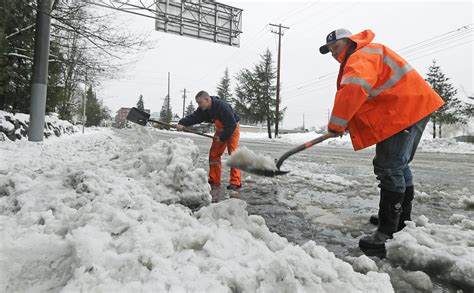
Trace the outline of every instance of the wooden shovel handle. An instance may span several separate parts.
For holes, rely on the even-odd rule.
[[[191,130],[193,129],[184,128],[183,131],[206,137],[214,139],[214,137],[197,131]],[[177,126],[173,125],[167,123],[152,119],[148,119],[148,121],[154,122],[162,125],[177,129]]]
[[[294,154],[311,147],[314,145],[319,143],[329,138],[331,138],[337,136],[337,134],[329,132],[312,140],[307,142],[292,149],[283,154],[279,159],[276,164],[277,169],[279,170],[283,162],[289,157]]]

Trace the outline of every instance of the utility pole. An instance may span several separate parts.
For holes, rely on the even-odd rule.
[[[287,29],[289,29],[289,27],[282,26],[281,24],[278,25],[269,23],[271,24],[268,24],[272,26],[278,27],[278,32],[271,32],[277,34],[278,34],[279,38],[278,45],[278,51],[277,72],[277,76],[276,97],[276,103],[275,124],[275,137],[279,136],[278,135],[279,119],[279,114],[280,94],[280,73],[281,53],[281,44],[282,28]]]
[[[305,131],[305,115],[303,112],[303,131]]]
[[[84,131],[86,120],[86,111],[87,93],[87,72],[86,70],[85,75],[84,90],[83,107],[83,117],[82,121],[83,123],[82,132],[84,135]]]
[[[170,72],[168,72],[168,87],[167,104],[167,112],[168,118],[169,116],[171,120],[172,119],[172,115],[170,110]],[[165,121],[168,123],[171,121]]]
[[[33,64],[33,71],[31,91],[30,118],[28,133],[28,140],[36,142],[43,141],[46,104],[47,92],[48,68],[48,63],[50,43],[51,11],[51,0],[38,1],[39,5],[36,17],[35,46]]]
[[[186,92],[186,88],[184,88],[183,103],[183,109],[182,118],[186,117],[185,116],[185,108]]]

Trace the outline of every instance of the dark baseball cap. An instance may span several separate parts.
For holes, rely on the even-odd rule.
[[[337,29],[328,34],[326,38],[326,44],[322,46],[321,46],[319,50],[321,54],[327,54],[329,51],[327,45],[332,43],[336,41],[344,38],[348,38],[352,36],[352,34],[349,30],[345,29]]]

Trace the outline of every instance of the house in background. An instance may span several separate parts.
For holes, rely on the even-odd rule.
[[[128,108],[122,107],[116,113],[114,124],[113,126],[117,128],[121,128],[126,127],[127,123],[126,117],[131,109],[132,108]],[[150,109],[146,109],[143,111],[150,114]]]

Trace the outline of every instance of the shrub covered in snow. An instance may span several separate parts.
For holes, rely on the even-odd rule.
[[[14,114],[3,111],[0,110],[0,141],[11,140],[11,141],[24,139],[27,138],[29,122],[29,115],[21,113]],[[60,136],[64,134],[70,134],[78,131],[77,127],[66,121],[58,119],[55,115],[46,115],[45,118],[44,133],[44,137],[50,137],[51,135]]]

